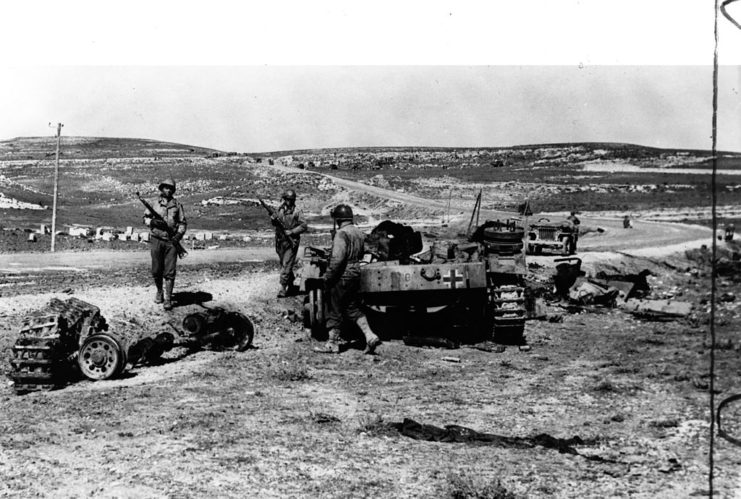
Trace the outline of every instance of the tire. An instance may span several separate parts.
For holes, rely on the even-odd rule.
[[[530,244],[528,246],[528,254],[536,255],[540,255],[542,252],[542,247],[538,245],[534,245]]]
[[[572,240],[569,246],[569,255],[575,255],[577,252],[577,247],[576,249],[577,244],[576,242]]]
[[[572,250],[573,240],[572,238],[567,236],[567,237],[562,238],[564,246],[563,247],[562,252],[561,252],[563,256],[568,256],[570,255]]]

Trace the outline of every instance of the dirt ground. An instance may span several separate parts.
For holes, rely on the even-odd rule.
[[[193,250],[178,268],[175,309],[168,313],[154,303],[146,246],[134,242],[90,243],[85,239],[60,238],[60,252],[48,254],[48,235],[29,243],[27,230],[49,222],[49,210],[5,210],[0,245],[0,363],[7,372],[9,354],[24,317],[56,298],[76,297],[96,304],[111,325],[136,322],[144,335],[175,331],[188,314],[214,305],[247,314],[257,327],[253,348],[243,352],[173,349],[157,365],[133,366],[118,380],[74,382],[59,390],[16,395],[8,378],[0,385],[0,497],[92,497],[113,498],[288,497],[665,498],[707,496],[710,440],[710,268],[686,257],[685,251],[711,242],[705,215],[692,226],[651,221],[685,219],[710,203],[706,175],[625,173],[584,175],[583,164],[592,149],[509,151],[503,163],[488,152],[473,159],[456,151],[419,153],[409,170],[387,162],[387,153],[356,152],[317,172],[301,169],[285,158],[254,158],[172,146],[164,158],[143,154],[112,155],[121,141],[98,143],[92,156],[80,141],[67,159],[61,221],[123,228],[139,221],[143,210],[131,192],[155,193],[154,179],[177,167],[179,194],[187,205],[192,231],[218,229],[240,237],[213,250]],[[562,218],[569,209],[583,210],[579,254],[588,272],[629,273],[650,269],[651,297],[691,302],[691,317],[665,322],[643,321],[618,308],[565,309],[552,302],[546,320],[527,322],[528,352],[511,346],[499,354],[467,346],[457,349],[417,348],[387,337],[375,356],[366,356],[355,342],[339,356],[317,355],[301,321],[303,296],[277,300],[278,277],[270,227],[263,209],[249,200],[261,195],[274,205],[284,184],[296,188],[315,229],[302,242],[323,247],[329,245],[328,207],[350,202],[367,229],[386,218],[412,225],[437,242],[465,233],[476,194],[484,187],[483,219],[512,216],[511,208],[527,198],[535,203],[539,217]],[[716,298],[715,403],[741,390],[740,308],[741,280],[737,275],[718,278]],[[32,155],[18,158],[6,151],[0,179],[6,198],[46,206],[51,200],[50,161]],[[714,435],[714,487],[717,497],[741,498],[741,448]],[[459,425],[502,438],[480,443],[414,440],[399,431],[406,419],[433,426]],[[735,178],[719,186],[726,217],[738,212]],[[547,280],[554,267],[553,256],[528,257],[534,279]],[[723,413],[724,429],[741,440],[741,403]],[[542,444],[549,438],[572,439],[566,453]],[[635,229],[622,230],[622,215],[633,216]],[[242,203],[211,205],[218,196]],[[665,166],[667,159],[655,152],[653,161]],[[373,162],[372,172],[354,166]]]
[[[170,351],[161,365],[133,367],[123,379],[98,382],[80,381],[60,390],[17,396],[7,382],[0,389],[0,497],[682,497],[707,495],[709,419],[708,412],[708,270],[677,256],[666,267],[644,259],[625,257],[623,270],[649,268],[658,275],[650,279],[654,296],[690,301],[696,306],[692,321],[643,322],[616,308],[574,314],[551,305],[549,315],[563,317],[563,322],[529,321],[526,331],[530,353],[509,346],[502,354],[467,348],[452,350],[410,347],[397,340],[385,341],[375,356],[365,356],[356,345],[337,357],[313,353],[313,344],[290,311],[300,313],[302,297],[276,300],[277,272],[271,263],[220,262],[181,267],[176,290],[182,298],[200,292],[213,296],[206,304],[223,306],[248,314],[257,326],[254,348],[244,352]],[[144,267],[109,273],[105,269],[63,274],[68,293],[38,293],[44,281],[34,291],[6,294],[0,301],[0,349],[5,359],[23,317],[55,297],[75,296],[98,305],[106,318],[139,321],[149,332],[172,331],[197,304],[181,306],[167,314],[151,301],[153,290]],[[408,418],[438,427],[453,424],[508,437],[532,437],[543,432],[558,438],[580,437],[574,455],[547,448],[418,441],[402,435],[394,425]],[[724,347],[716,351],[716,401],[739,390],[741,345],[736,328],[740,313],[737,301],[718,302],[718,342]],[[714,485],[721,498],[741,496],[741,449],[716,436]],[[720,279],[719,293],[741,293],[739,281]],[[726,416],[730,430],[741,430],[741,409]],[[60,278],[48,270],[50,282]]]

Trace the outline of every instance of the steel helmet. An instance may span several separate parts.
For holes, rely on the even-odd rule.
[[[339,204],[332,210],[331,215],[335,220],[352,220],[354,215],[350,206],[345,204]]]
[[[171,186],[174,192],[176,189],[176,185],[175,181],[171,178],[166,178],[165,180],[161,181],[158,187],[159,190],[161,190],[163,186]]]
[[[291,189],[287,189],[289,190],[284,191],[282,195],[282,199],[287,200],[293,200],[295,201],[297,196],[295,191]]]

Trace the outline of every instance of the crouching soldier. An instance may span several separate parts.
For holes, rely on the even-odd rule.
[[[323,277],[325,293],[328,307],[326,325],[328,331],[328,341],[324,346],[315,348],[316,351],[324,353],[340,353],[340,329],[344,317],[355,322],[364,334],[366,343],[365,353],[372,354],[380,342],[378,336],[373,333],[365,316],[359,308],[360,271],[359,264],[364,252],[364,234],[354,225],[352,209],[348,205],[340,204],[332,210],[332,218],[337,228],[333,240],[331,254],[327,269]]]
[[[272,219],[272,224],[276,226],[275,245],[281,266],[280,281],[281,289],[278,294],[278,298],[287,297],[291,289],[295,277],[293,272],[300,242],[300,234],[305,233],[308,227],[301,211],[296,206],[296,191],[289,189],[283,193],[282,198],[283,202],[276,212]]]
[[[154,216],[147,210],[144,215],[144,224],[150,228],[150,246],[152,265],[152,273],[156,287],[155,303],[164,303],[163,308],[167,310],[172,310],[172,295],[176,273],[176,265],[178,257],[177,243],[181,240],[187,229],[187,224],[183,207],[173,196],[176,189],[175,182],[171,179],[166,179],[159,184],[160,198],[151,206],[154,211],[160,215],[161,219]]]

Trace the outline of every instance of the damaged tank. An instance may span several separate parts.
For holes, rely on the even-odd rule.
[[[527,272],[523,247],[524,228],[512,220],[485,222],[464,241],[435,242],[424,252],[420,233],[407,226],[389,221],[380,223],[366,239],[366,254],[360,272],[360,294],[363,308],[374,331],[385,337],[401,338],[413,345],[421,337],[442,338],[453,344],[478,342],[491,340],[507,344],[523,344],[526,315],[524,277]],[[323,331],[324,301],[321,277],[327,265],[328,251],[306,247],[302,288],[306,291],[304,323],[319,338]]]

